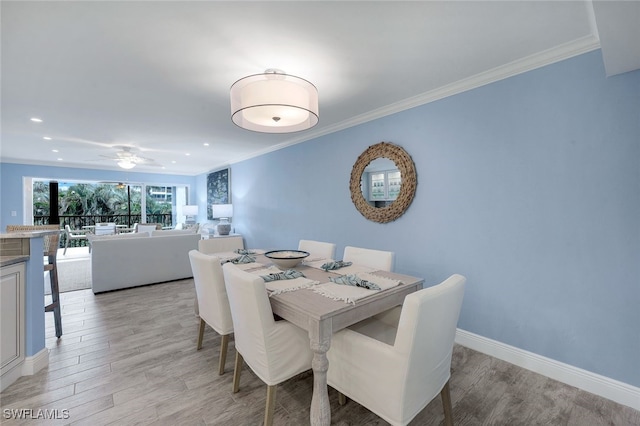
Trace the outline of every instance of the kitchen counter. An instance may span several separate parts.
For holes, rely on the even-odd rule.
[[[4,255],[0,255],[0,267],[4,267],[23,262],[25,262],[30,259],[30,255],[10,255],[6,256]]]
[[[34,230],[32,231],[24,231],[4,233],[0,233],[0,239],[13,239],[32,238],[43,237],[41,236],[59,233],[62,231],[60,230]]]
[[[55,234],[61,232],[58,230],[35,230],[31,231],[23,231],[4,233],[0,233],[0,257],[6,257],[21,256],[25,255],[27,256],[31,254],[30,249],[32,240],[37,239],[41,239],[45,236]],[[6,261],[12,262],[11,258]]]
[[[0,380],[0,389],[4,389],[20,377],[34,374],[48,366],[49,358],[45,342],[44,275],[44,258],[45,236],[59,234],[58,228],[49,230],[41,230],[19,231],[0,234],[0,263],[3,275],[1,290],[3,303],[2,316],[2,356]],[[5,345],[9,349],[4,351]],[[10,308],[15,304],[15,308]]]

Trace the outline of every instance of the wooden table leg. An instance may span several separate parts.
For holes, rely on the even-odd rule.
[[[314,377],[313,393],[312,397],[310,415],[310,424],[313,426],[329,426],[331,422],[331,413],[328,395],[327,382],[327,374],[329,363],[326,354],[330,347],[332,330],[331,324],[330,320],[310,324],[309,331],[310,342],[313,353],[312,366]]]

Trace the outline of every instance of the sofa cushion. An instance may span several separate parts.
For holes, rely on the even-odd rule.
[[[150,235],[154,230],[158,230],[161,229],[161,225],[155,224],[141,224],[139,223],[136,228],[136,232],[139,233],[147,233]]]
[[[161,236],[177,235],[190,234],[195,234],[195,228],[193,229],[169,230],[156,230],[152,231],[151,235],[152,237]]]
[[[131,238],[148,238],[150,234],[146,233],[121,233],[123,234],[103,235],[87,234],[87,237],[90,243],[91,242],[99,240],[117,240]]]

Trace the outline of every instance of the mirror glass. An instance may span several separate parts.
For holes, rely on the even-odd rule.
[[[380,208],[389,206],[396,200],[401,188],[401,173],[394,162],[388,158],[381,157],[373,160],[366,166],[362,175],[361,184],[362,194],[368,204],[376,208]]]
[[[350,185],[351,198],[355,206],[362,215],[369,220],[381,223],[386,223],[397,219],[406,211],[413,200],[417,184],[416,170],[412,159],[404,149],[396,145],[386,142],[381,142],[367,148],[357,159],[351,172]]]

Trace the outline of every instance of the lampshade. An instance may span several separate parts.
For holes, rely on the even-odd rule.
[[[262,74],[251,75],[236,81],[230,88],[232,122],[240,127],[248,130],[269,133],[285,133],[306,130],[316,125],[319,117],[317,88],[308,81],[298,77],[286,74],[280,70],[268,69]]]
[[[128,160],[121,160],[117,162],[118,166],[124,169],[131,169],[135,167],[136,165],[137,164],[133,162]]]
[[[212,218],[229,218],[233,216],[233,204],[214,204],[211,206],[212,212]]]
[[[197,216],[199,212],[198,205],[184,205],[182,211],[185,216]]]

